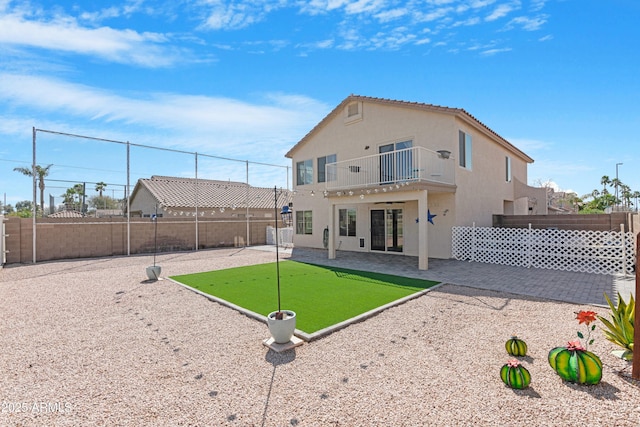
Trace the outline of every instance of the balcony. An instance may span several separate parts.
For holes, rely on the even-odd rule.
[[[366,188],[374,188],[389,184],[424,184],[427,188],[431,185],[442,187],[449,186],[455,188],[455,160],[444,158],[436,152],[422,147],[409,148],[332,163],[326,165],[326,187],[327,191]]]

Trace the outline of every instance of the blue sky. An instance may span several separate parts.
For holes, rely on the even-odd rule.
[[[618,162],[620,181],[640,191],[638,125],[640,121],[640,57],[638,53],[640,4],[634,0],[310,0],[223,0],[46,1],[0,1],[0,194],[9,204],[32,198],[31,180],[13,171],[13,167],[30,167],[32,156],[32,127],[203,154],[197,162],[200,178],[245,181],[248,161],[284,166],[272,167],[249,162],[249,183],[262,186],[286,186],[286,152],[348,94],[421,102],[465,109],[536,160],[529,168],[529,184],[552,181],[561,189],[584,195],[599,187],[603,174],[614,179]],[[38,164],[53,164],[46,193],[58,197],[75,182],[107,182],[110,193],[119,197],[126,180],[126,148],[121,144],[83,140],[38,131]],[[131,151],[131,181],[154,174],[194,176],[195,155],[133,147]]]

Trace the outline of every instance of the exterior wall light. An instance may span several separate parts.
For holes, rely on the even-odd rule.
[[[437,152],[440,158],[445,159],[449,159],[450,157],[451,152],[447,150],[438,150]]]

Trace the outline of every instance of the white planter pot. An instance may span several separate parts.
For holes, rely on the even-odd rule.
[[[296,313],[289,310],[282,310],[284,317],[283,319],[276,319],[276,312],[270,313],[267,318],[267,321],[270,333],[276,343],[281,344],[288,343],[292,339],[296,326]]]
[[[150,281],[151,280],[157,280],[160,278],[161,268],[160,266],[150,266],[146,268],[146,273]]]

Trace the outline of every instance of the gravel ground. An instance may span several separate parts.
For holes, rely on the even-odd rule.
[[[147,283],[144,269],[150,262],[150,256],[54,262],[0,269],[0,371],[1,426],[90,426],[97,425],[168,426],[440,426],[476,425],[501,426],[637,426],[640,422],[640,384],[630,378],[631,366],[609,354],[616,348],[604,338],[598,327],[591,350],[600,355],[604,365],[603,381],[597,386],[580,386],[562,381],[547,364],[547,351],[574,338],[578,327],[574,312],[584,308],[604,312],[603,308],[568,304],[452,285],[443,285],[428,294],[323,338],[278,355],[261,344],[269,336],[266,325],[208,300],[169,281]],[[274,254],[247,249],[223,249],[158,256],[163,276],[274,261]],[[529,355],[521,360],[533,375],[530,388],[518,391],[506,387],[499,378],[499,369],[508,359],[503,342],[515,333],[529,344]]]

